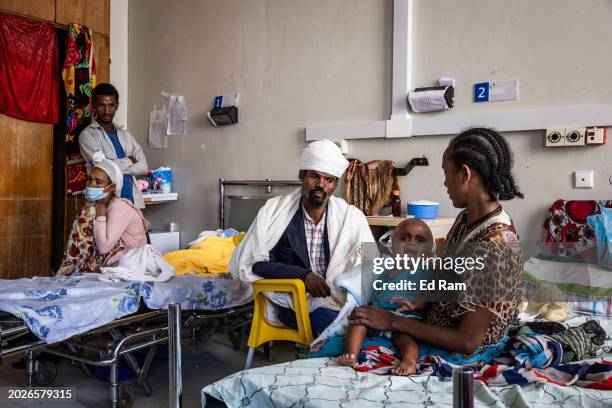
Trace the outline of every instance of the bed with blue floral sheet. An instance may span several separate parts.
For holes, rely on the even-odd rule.
[[[180,303],[183,310],[221,310],[248,304],[252,299],[251,287],[227,276],[212,278],[182,276],[174,277],[166,282],[145,283],[141,282],[103,282],[98,279],[98,274],[89,273],[70,276],[25,278],[13,280],[0,280],[0,311],[12,314],[23,320],[34,335],[50,344],[62,341],[74,336],[105,325],[115,320],[137,312],[140,306],[141,298],[150,309],[166,309],[170,303]]]

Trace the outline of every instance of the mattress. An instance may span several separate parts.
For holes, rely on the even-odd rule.
[[[453,405],[453,384],[451,379],[428,376],[403,377],[362,373],[339,365],[331,358],[320,358],[293,361],[239,372],[202,388],[202,407],[206,406],[207,396],[224,401],[228,407],[335,407],[356,408],[381,407],[448,407]],[[606,391],[575,387],[566,387],[543,381],[520,386],[490,387],[479,381],[475,381],[475,407],[582,407],[603,408],[612,406],[612,391]],[[612,360],[612,319],[600,316],[576,315],[566,322],[571,326],[577,326],[589,319],[596,319],[607,332],[608,338],[597,360]]]

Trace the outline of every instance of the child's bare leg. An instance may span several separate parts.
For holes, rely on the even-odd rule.
[[[367,332],[367,327],[363,325],[350,325],[346,335],[346,339],[345,352],[339,356],[337,360],[340,364],[350,366],[354,365],[361,348],[363,341],[366,336]]]
[[[416,373],[416,363],[418,359],[418,344],[410,335],[394,332],[392,336],[392,341],[394,345],[400,353],[401,357],[400,363],[395,367],[391,369],[391,375],[408,376]]]

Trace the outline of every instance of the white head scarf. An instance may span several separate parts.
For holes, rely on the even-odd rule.
[[[339,178],[345,171],[349,164],[342,154],[338,146],[329,140],[324,139],[312,142],[302,150],[300,161],[300,170],[312,170],[332,175]]]
[[[93,168],[97,168],[103,170],[109,177],[112,183],[116,185],[115,191],[115,195],[120,198],[123,185],[123,173],[121,169],[112,161],[106,158],[103,152],[97,151],[93,156],[92,160],[93,162]]]

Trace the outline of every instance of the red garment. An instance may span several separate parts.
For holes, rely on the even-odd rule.
[[[23,120],[48,123],[57,123],[59,110],[59,57],[57,40],[55,30],[51,24],[0,12],[0,113]]]

